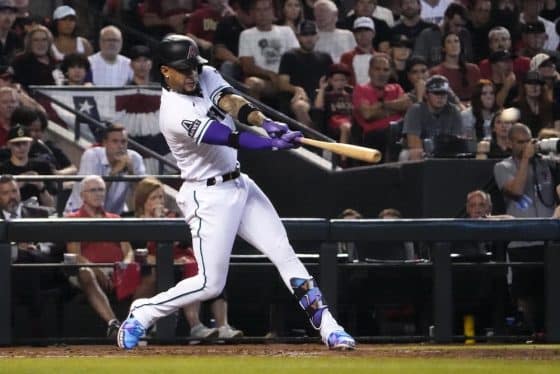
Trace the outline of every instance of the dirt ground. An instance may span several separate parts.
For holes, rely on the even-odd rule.
[[[513,345],[509,346],[480,344],[471,346],[457,345],[448,345],[442,346],[417,344],[411,345],[361,344],[355,351],[339,352],[330,351],[320,344],[232,344],[230,345],[219,345],[143,346],[131,351],[122,351],[116,347],[105,345],[78,345],[43,347],[0,347],[0,358],[25,357],[65,357],[88,356],[123,356],[140,355],[144,356],[167,355],[197,356],[210,355],[223,355],[278,356],[282,357],[295,356],[314,356],[341,355],[357,357],[373,357],[388,358],[393,357],[428,358],[432,357],[443,358],[488,358],[542,360],[560,360],[560,345]]]

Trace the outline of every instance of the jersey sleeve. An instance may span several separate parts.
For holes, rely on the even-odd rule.
[[[234,91],[230,84],[226,81],[224,79],[220,73],[213,67],[205,65],[203,68],[202,79],[204,79],[204,82],[208,91],[208,96],[212,103],[217,106],[219,101],[221,97],[225,94],[233,93]]]

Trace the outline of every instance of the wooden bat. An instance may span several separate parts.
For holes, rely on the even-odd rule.
[[[371,163],[376,163],[380,161],[382,157],[381,153],[378,150],[370,148],[353,145],[334,142],[328,142],[315,140],[302,137],[298,139],[300,143],[327,150],[340,155],[363,161]]]

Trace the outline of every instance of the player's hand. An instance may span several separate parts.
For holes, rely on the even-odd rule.
[[[299,139],[304,135],[299,131],[289,131],[283,135],[279,138],[274,138],[272,142],[273,146],[273,150],[278,150],[298,148],[300,145]]]
[[[273,121],[269,119],[265,119],[262,123],[262,127],[267,133],[271,138],[278,138],[289,131],[288,127],[285,123]]]

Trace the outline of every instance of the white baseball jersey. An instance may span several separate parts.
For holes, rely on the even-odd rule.
[[[235,170],[237,161],[237,150],[231,147],[211,145],[200,142],[207,128],[212,121],[216,120],[234,130],[235,126],[232,118],[218,108],[217,103],[223,91],[232,88],[213,67],[204,66],[198,78],[202,96],[180,94],[164,89],[162,90],[160,111],[160,128],[181,171],[182,178],[189,181],[201,181],[213,177],[219,176]]]

